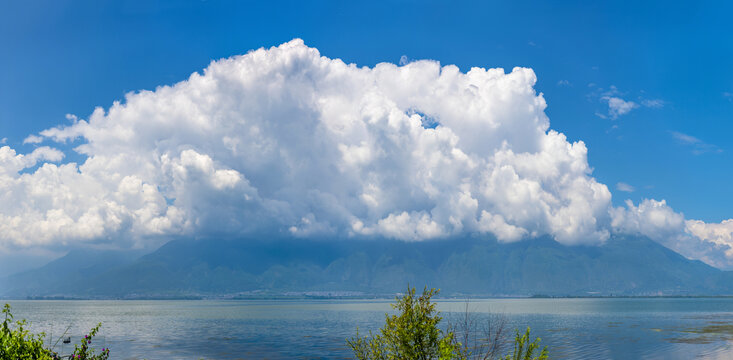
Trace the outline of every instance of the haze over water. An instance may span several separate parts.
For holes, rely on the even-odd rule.
[[[354,335],[357,325],[361,331],[376,330],[383,325],[385,313],[390,311],[390,300],[246,300],[242,301],[11,301],[15,317],[29,319],[32,331],[45,331],[54,342],[69,327],[73,343],[99,320],[103,323],[101,334],[94,345],[98,348],[110,347],[112,359],[182,359],[313,358],[336,359],[349,357],[351,353],[344,340]],[[698,357],[724,359],[733,357],[732,333],[704,333],[706,327],[733,323],[733,298],[584,298],[580,299],[501,299],[471,300],[467,306],[479,322],[487,321],[492,313],[507,317],[509,332],[532,326],[532,337],[541,336],[543,345],[548,345],[552,359],[689,359]],[[440,300],[437,305],[444,318],[443,325],[461,315],[466,306],[465,300]],[[59,343],[56,349],[65,354],[72,346]]]

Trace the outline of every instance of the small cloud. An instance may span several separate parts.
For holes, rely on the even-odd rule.
[[[693,136],[678,132],[674,131],[671,132],[671,133],[673,137],[679,141],[684,144],[695,144],[703,142],[699,139]]]
[[[627,114],[632,110],[638,107],[638,104],[632,101],[627,101],[621,98],[613,96],[603,96],[601,99],[607,102],[609,108],[608,112],[610,117],[615,120],[620,116]]]
[[[616,185],[617,190],[630,193],[635,191],[635,189],[633,186],[623,182],[618,182]]]
[[[600,118],[603,119],[607,119],[608,117],[606,115],[599,112],[595,112],[595,115]]]
[[[43,142],[43,137],[35,135],[30,135],[23,140],[23,144],[29,144],[27,143],[34,144],[38,144],[42,142]]]
[[[597,66],[592,66],[591,68],[592,70],[596,70],[596,71],[600,68]]]
[[[567,80],[566,80],[562,79],[564,80],[560,80],[557,82],[557,86],[565,87],[566,86],[572,86],[572,84]]]
[[[531,41],[529,41],[528,44],[530,46],[535,47],[537,46],[535,42]]]
[[[658,99],[645,99],[641,102],[643,106],[650,108],[662,108],[665,104],[664,100]]]
[[[593,90],[585,96],[589,99],[593,101],[597,100],[608,105],[607,114],[602,114],[596,111],[595,115],[603,119],[610,119],[615,120],[619,117],[628,113],[632,110],[641,106],[637,103],[630,100],[625,100],[622,96],[626,97],[626,94],[621,92],[612,84],[607,90],[591,83],[587,86]]]
[[[723,150],[714,145],[710,144],[700,144],[693,149],[693,154],[698,155],[711,152],[714,153],[721,153],[724,151]]]
[[[729,92],[723,92],[722,95],[725,98],[732,102],[733,102],[733,93]]]
[[[680,143],[686,146],[689,146],[693,148],[692,153],[698,155],[710,152],[715,153],[720,153],[723,151],[719,147],[713,144],[709,144],[696,137],[686,134],[679,132],[674,131],[670,131],[671,135]]]
[[[5,138],[0,139],[0,144],[6,144],[7,142],[7,137],[3,137]]]
[[[402,55],[400,58],[399,63],[400,66],[403,66],[409,63],[409,59],[406,55]]]

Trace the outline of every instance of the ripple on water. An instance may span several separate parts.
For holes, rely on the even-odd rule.
[[[344,340],[354,335],[357,326],[364,332],[377,329],[384,323],[384,313],[390,310],[389,301],[322,301],[11,301],[16,317],[31,320],[33,331],[46,331],[49,335],[58,337],[71,324],[70,334],[76,338],[100,321],[104,323],[96,346],[110,348],[115,359],[165,358],[170,359],[212,358],[217,359],[258,358],[282,359],[287,358],[347,358],[350,354]],[[688,299],[590,299],[488,299],[471,301],[471,307],[478,321],[487,322],[498,313],[507,320],[508,333],[531,326],[532,336],[541,336],[543,345],[548,345],[552,358],[573,359],[603,358],[616,359],[689,359],[697,357],[732,359],[733,313],[724,310],[733,308],[733,298],[695,301]],[[446,319],[465,309],[465,301],[442,301],[437,305]]]

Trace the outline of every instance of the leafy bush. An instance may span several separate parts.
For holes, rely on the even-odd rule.
[[[37,335],[29,332],[25,327],[26,321],[24,320],[16,321],[13,329],[12,326],[13,315],[11,314],[9,304],[5,304],[3,309],[4,319],[0,333],[0,360],[14,360],[19,359],[26,360],[52,360],[52,353],[43,347],[43,339],[46,335],[42,333]]]
[[[386,314],[386,324],[376,336],[371,333],[365,337],[360,337],[357,329],[356,337],[347,340],[347,344],[353,351],[356,358],[360,360],[375,359],[385,360],[400,359],[453,359],[460,358],[460,343],[456,342],[452,332],[445,333],[437,327],[442,318],[438,314],[430,300],[439,290],[425,288],[421,296],[416,297],[414,288],[408,287],[407,293],[402,297],[396,297],[397,303],[391,305],[393,309],[398,310],[400,314],[390,316]]]
[[[396,298],[397,304],[391,304],[392,308],[399,311],[398,315],[386,316],[386,322],[376,335],[370,331],[368,336],[360,337],[358,329],[355,337],[347,340],[347,344],[352,350],[356,359],[361,360],[420,360],[437,359],[441,360],[458,359],[494,359],[502,341],[501,336],[506,320],[500,320],[496,330],[487,329],[488,339],[477,341],[470,316],[466,310],[464,323],[460,326],[453,325],[448,328],[461,330],[465,343],[461,345],[453,331],[443,331],[437,326],[442,319],[430,300],[440,290],[425,288],[421,296],[416,297],[415,290],[408,285],[408,291],[404,296]],[[514,345],[513,353],[502,358],[502,360],[548,360],[548,351],[546,345],[537,356],[533,356],[539,347],[540,337],[530,342],[530,329],[528,328],[523,336],[517,329]]]
[[[508,355],[503,359],[508,360],[548,360],[548,353],[547,346],[545,346],[537,357],[533,357],[535,350],[537,350],[539,346],[540,338],[535,339],[533,342],[529,343],[530,332],[529,326],[523,336],[517,329],[514,344],[514,350],[512,355]]]
[[[2,311],[5,317],[0,334],[0,360],[48,360],[59,359],[59,354],[45,348],[43,341],[45,337],[45,333],[33,334],[25,328],[26,320],[21,320],[16,322],[14,328],[11,328],[13,317],[9,303],[5,305]],[[99,330],[101,323],[99,323],[75,347],[74,353],[68,357],[72,359],[87,360],[107,360],[109,356],[109,349],[103,348],[99,354],[95,354],[94,349],[89,346],[92,342],[93,338]]]
[[[99,354],[95,354],[94,349],[89,347],[92,342],[93,337],[97,334],[98,331],[101,326],[101,322],[98,325],[91,329],[89,333],[81,340],[79,345],[75,345],[75,350],[71,358],[73,359],[88,360],[107,360],[109,356],[109,348],[103,348]]]

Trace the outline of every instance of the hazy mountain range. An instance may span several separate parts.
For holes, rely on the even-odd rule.
[[[613,237],[604,246],[564,246],[547,237],[503,245],[493,240],[471,238],[416,242],[385,240],[356,241],[284,239],[199,240],[173,240],[150,254],[115,251],[77,250],[42,267],[0,279],[0,296],[16,298],[31,296],[58,296],[88,298],[127,298],[205,296],[255,297],[284,296],[363,296],[391,294],[404,290],[407,284],[442,288],[442,296],[461,295],[483,296],[582,295],[714,295],[733,294],[733,273],[719,270],[698,261],[689,260],[649,239],[641,237]]]

